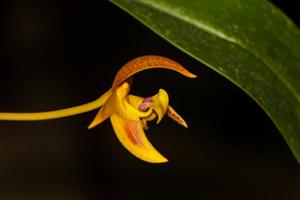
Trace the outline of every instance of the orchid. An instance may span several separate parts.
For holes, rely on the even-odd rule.
[[[183,126],[187,128],[188,126],[184,119],[169,105],[169,98],[168,94],[164,89],[160,89],[156,95],[144,98],[130,94],[130,89],[132,82],[132,76],[141,71],[154,68],[163,68],[173,70],[180,73],[185,76],[191,78],[195,78],[196,76],[174,61],[170,59],[159,56],[143,56],[134,59],[125,64],[117,73],[115,77],[111,88],[96,100],[92,102],[82,105],[65,109],[45,112],[33,113],[0,113],[0,120],[20,120],[24,121],[52,119],[69,116],[86,112],[100,108],[96,116],[88,127],[90,129],[98,125],[109,117],[116,135],[123,146],[136,157],[147,162],[154,163],[161,163],[169,161],[157,151],[151,144],[147,138],[144,131],[148,129],[148,122],[156,119],[157,125],[162,119],[166,115]]]

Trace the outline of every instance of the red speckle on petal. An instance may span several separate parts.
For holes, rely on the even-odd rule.
[[[137,145],[138,143],[135,138],[132,134],[132,133],[129,126],[127,124],[125,127],[125,131],[129,139],[132,143],[132,144]]]

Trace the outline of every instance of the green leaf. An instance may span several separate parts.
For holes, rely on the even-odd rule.
[[[299,162],[300,162],[300,33],[297,27],[277,8],[265,0],[110,0],[143,23],[151,29],[174,45],[194,58],[210,67],[236,84],[254,99],[262,107],[278,128]]]

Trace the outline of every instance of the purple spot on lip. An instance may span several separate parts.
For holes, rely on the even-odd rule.
[[[149,107],[150,106],[146,103],[143,103],[139,105],[138,108],[140,111],[147,111],[147,110]]]
[[[148,97],[144,99],[143,102],[144,103],[148,103],[152,102],[152,97]]]
[[[152,101],[152,97],[148,97],[144,99],[143,98],[143,103],[138,106],[138,109],[141,111],[147,111],[149,109],[149,105]]]

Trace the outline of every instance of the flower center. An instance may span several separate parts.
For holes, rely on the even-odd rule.
[[[138,109],[141,111],[147,111],[149,108],[150,104],[152,101],[152,97],[148,97],[144,99],[142,103],[138,106]]]

